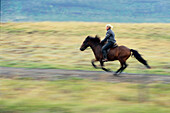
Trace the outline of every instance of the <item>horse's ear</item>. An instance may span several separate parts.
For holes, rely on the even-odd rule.
[[[97,42],[100,42],[100,38],[97,34],[95,37],[95,38]]]
[[[98,34],[97,36],[96,34],[95,38],[99,38]]]
[[[101,38],[97,35],[94,37],[99,39]]]

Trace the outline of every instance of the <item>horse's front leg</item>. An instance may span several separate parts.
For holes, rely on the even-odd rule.
[[[104,68],[104,62],[102,61],[100,61],[101,69],[102,69],[107,72],[111,72],[111,70],[109,69]]]
[[[93,63],[98,61],[96,59],[92,59],[91,62],[92,66],[97,69],[100,67],[98,67]]]
[[[91,62],[93,67],[97,69],[102,69],[107,72],[111,72],[111,70],[109,69],[104,68],[104,62],[102,61],[100,61],[100,67],[98,67],[93,63],[98,61],[99,60],[92,59]]]

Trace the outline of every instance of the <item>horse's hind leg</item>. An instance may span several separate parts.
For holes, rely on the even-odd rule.
[[[119,60],[119,61],[121,65],[121,67],[116,71],[114,75],[117,76],[128,66],[126,63],[126,61],[122,59]]]
[[[121,62],[120,61],[121,65],[120,69],[117,70],[114,75],[117,76],[122,73],[124,69],[126,69],[128,65],[127,66],[126,62]]]
[[[119,72],[121,71],[122,72],[121,70],[123,70],[124,67],[123,67],[123,63],[121,63],[121,67],[115,72],[115,74],[113,75],[118,76],[120,74]],[[119,73],[119,74],[118,74]]]
[[[128,65],[127,66],[126,61],[123,65],[123,69],[122,70],[121,69],[119,73],[121,73],[126,69]]]

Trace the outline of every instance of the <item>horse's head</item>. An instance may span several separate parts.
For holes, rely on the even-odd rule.
[[[95,44],[99,44],[100,43],[100,39],[96,34],[95,38],[91,37],[92,36],[87,36],[80,48],[81,51],[83,51],[90,46],[94,45]]]

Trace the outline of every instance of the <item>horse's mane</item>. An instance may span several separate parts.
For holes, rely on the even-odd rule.
[[[98,35],[94,36],[96,37],[88,36],[89,39],[95,42],[100,43],[101,41],[99,36]]]

